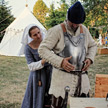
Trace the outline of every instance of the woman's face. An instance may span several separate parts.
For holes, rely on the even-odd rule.
[[[30,31],[31,35],[31,38],[35,41],[41,42],[42,40],[42,36],[40,30],[37,28],[35,28]]]

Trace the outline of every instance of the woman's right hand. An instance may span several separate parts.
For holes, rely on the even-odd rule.
[[[42,65],[46,64],[45,63],[45,59],[42,59],[41,62]]]

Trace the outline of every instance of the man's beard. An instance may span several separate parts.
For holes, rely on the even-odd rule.
[[[78,28],[79,27],[74,28],[76,27],[71,26],[71,28],[74,32],[75,33]]]

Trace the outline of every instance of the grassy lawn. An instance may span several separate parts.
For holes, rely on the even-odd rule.
[[[28,68],[26,64],[26,61],[24,57],[14,57],[0,56],[0,108],[20,108],[21,104],[24,94],[28,78],[29,74],[29,72]],[[108,74],[108,55],[97,55],[95,58],[95,63],[90,67],[89,71],[89,75],[92,91],[91,89],[91,94],[94,94],[95,80],[95,75],[98,74]]]
[[[0,108],[20,108],[21,104],[24,94],[28,78],[29,74],[29,72],[28,68],[26,64],[26,61],[24,57],[23,58],[18,57],[14,57],[0,56]]]

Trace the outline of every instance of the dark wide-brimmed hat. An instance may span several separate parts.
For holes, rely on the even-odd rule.
[[[85,16],[86,18],[85,12],[83,7],[79,1],[76,2],[76,3],[71,6],[68,10],[67,17],[70,22],[77,24],[83,23],[85,20]]]

